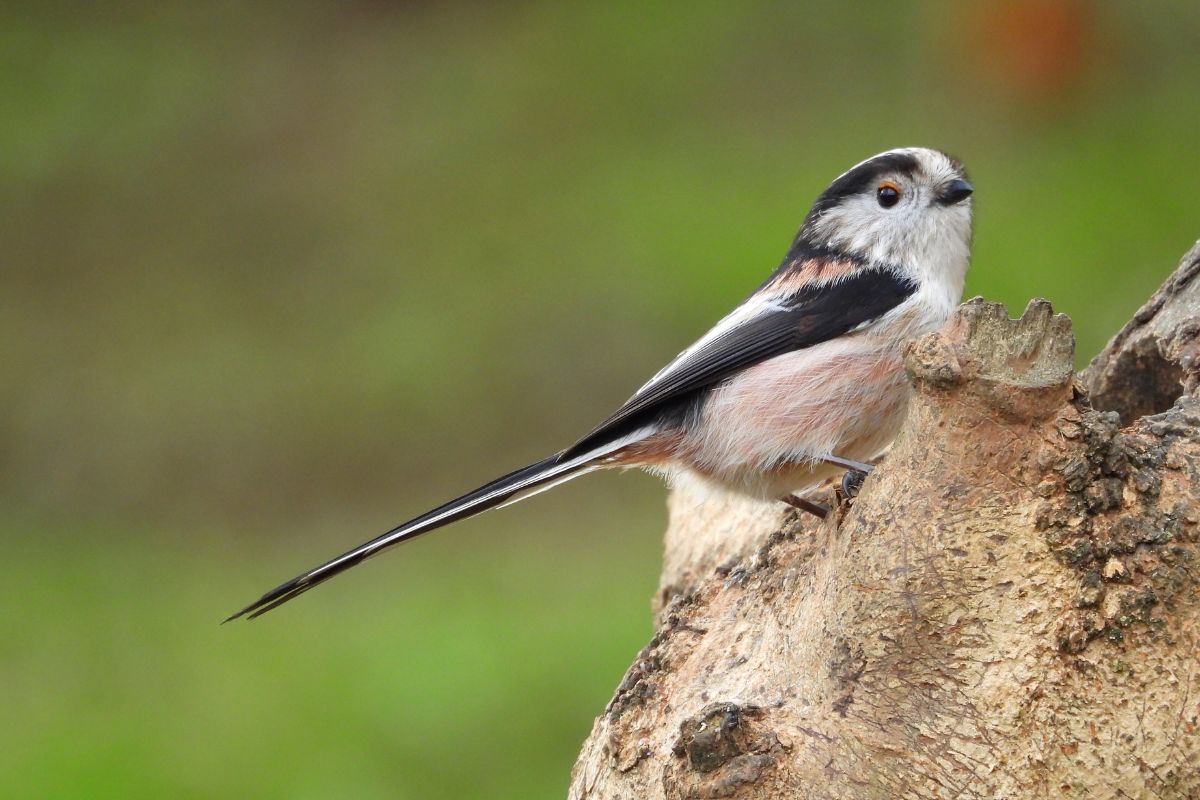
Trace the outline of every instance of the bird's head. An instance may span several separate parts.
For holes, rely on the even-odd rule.
[[[972,188],[959,161],[941,152],[925,148],[904,148],[885,152],[863,161],[838,177],[815,201],[797,237],[794,248],[817,248],[896,267],[921,282],[932,280],[949,285],[961,293],[969,258],[972,223]]]

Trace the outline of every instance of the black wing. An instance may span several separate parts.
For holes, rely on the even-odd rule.
[[[888,269],[864,269],[838,281],[806,286],[797,291],[770,299],[759,313],[684,352],[593,431],[562,454],[568,459],[645,425],[654,415],[694,397],[697,391],[716,385],[733,373],[776,356],[822,343],[869,323],[897,307],[916,291],[916,284]]]

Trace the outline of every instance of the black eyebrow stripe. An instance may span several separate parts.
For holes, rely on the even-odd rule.
[[[885,153],[860,164],[838,178],[817,198],[805,220],[804,227],[828,210],[847,198],[863,191],[885,174],[900,174],[910,177],[920,169],[920,163],[916,156],[906,153]]]

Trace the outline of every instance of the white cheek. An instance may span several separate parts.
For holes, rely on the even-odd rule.
[[[933,281],[946,295],[946,302],[957,303],[962,291],[969,255],[971,226],[969,202],[945,208],[932,205],[923,186],[917,194],[893,209],[881,209],[871,197],[857,197],[826,213],[816,227],[819,238],[831,248],[854,252],[874,262],[897,265],[916,274],[922,282]]]
[[[918,197],[907,199],[893,209],[882,209],[873,198],[864,196],[854,198],[827,213],[821,220],[819,231],[832,248],[855,252],[874,262],[905,264],[910,261],[920,234],[921,216]]]

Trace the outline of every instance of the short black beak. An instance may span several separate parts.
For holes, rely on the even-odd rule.
[[[941,190],[937,195],[936,200],[940,205],[949,206],[960,202],[970,196],[973,192],[973,186],[968,182],[962,179],[954,179],[943,186]]]

